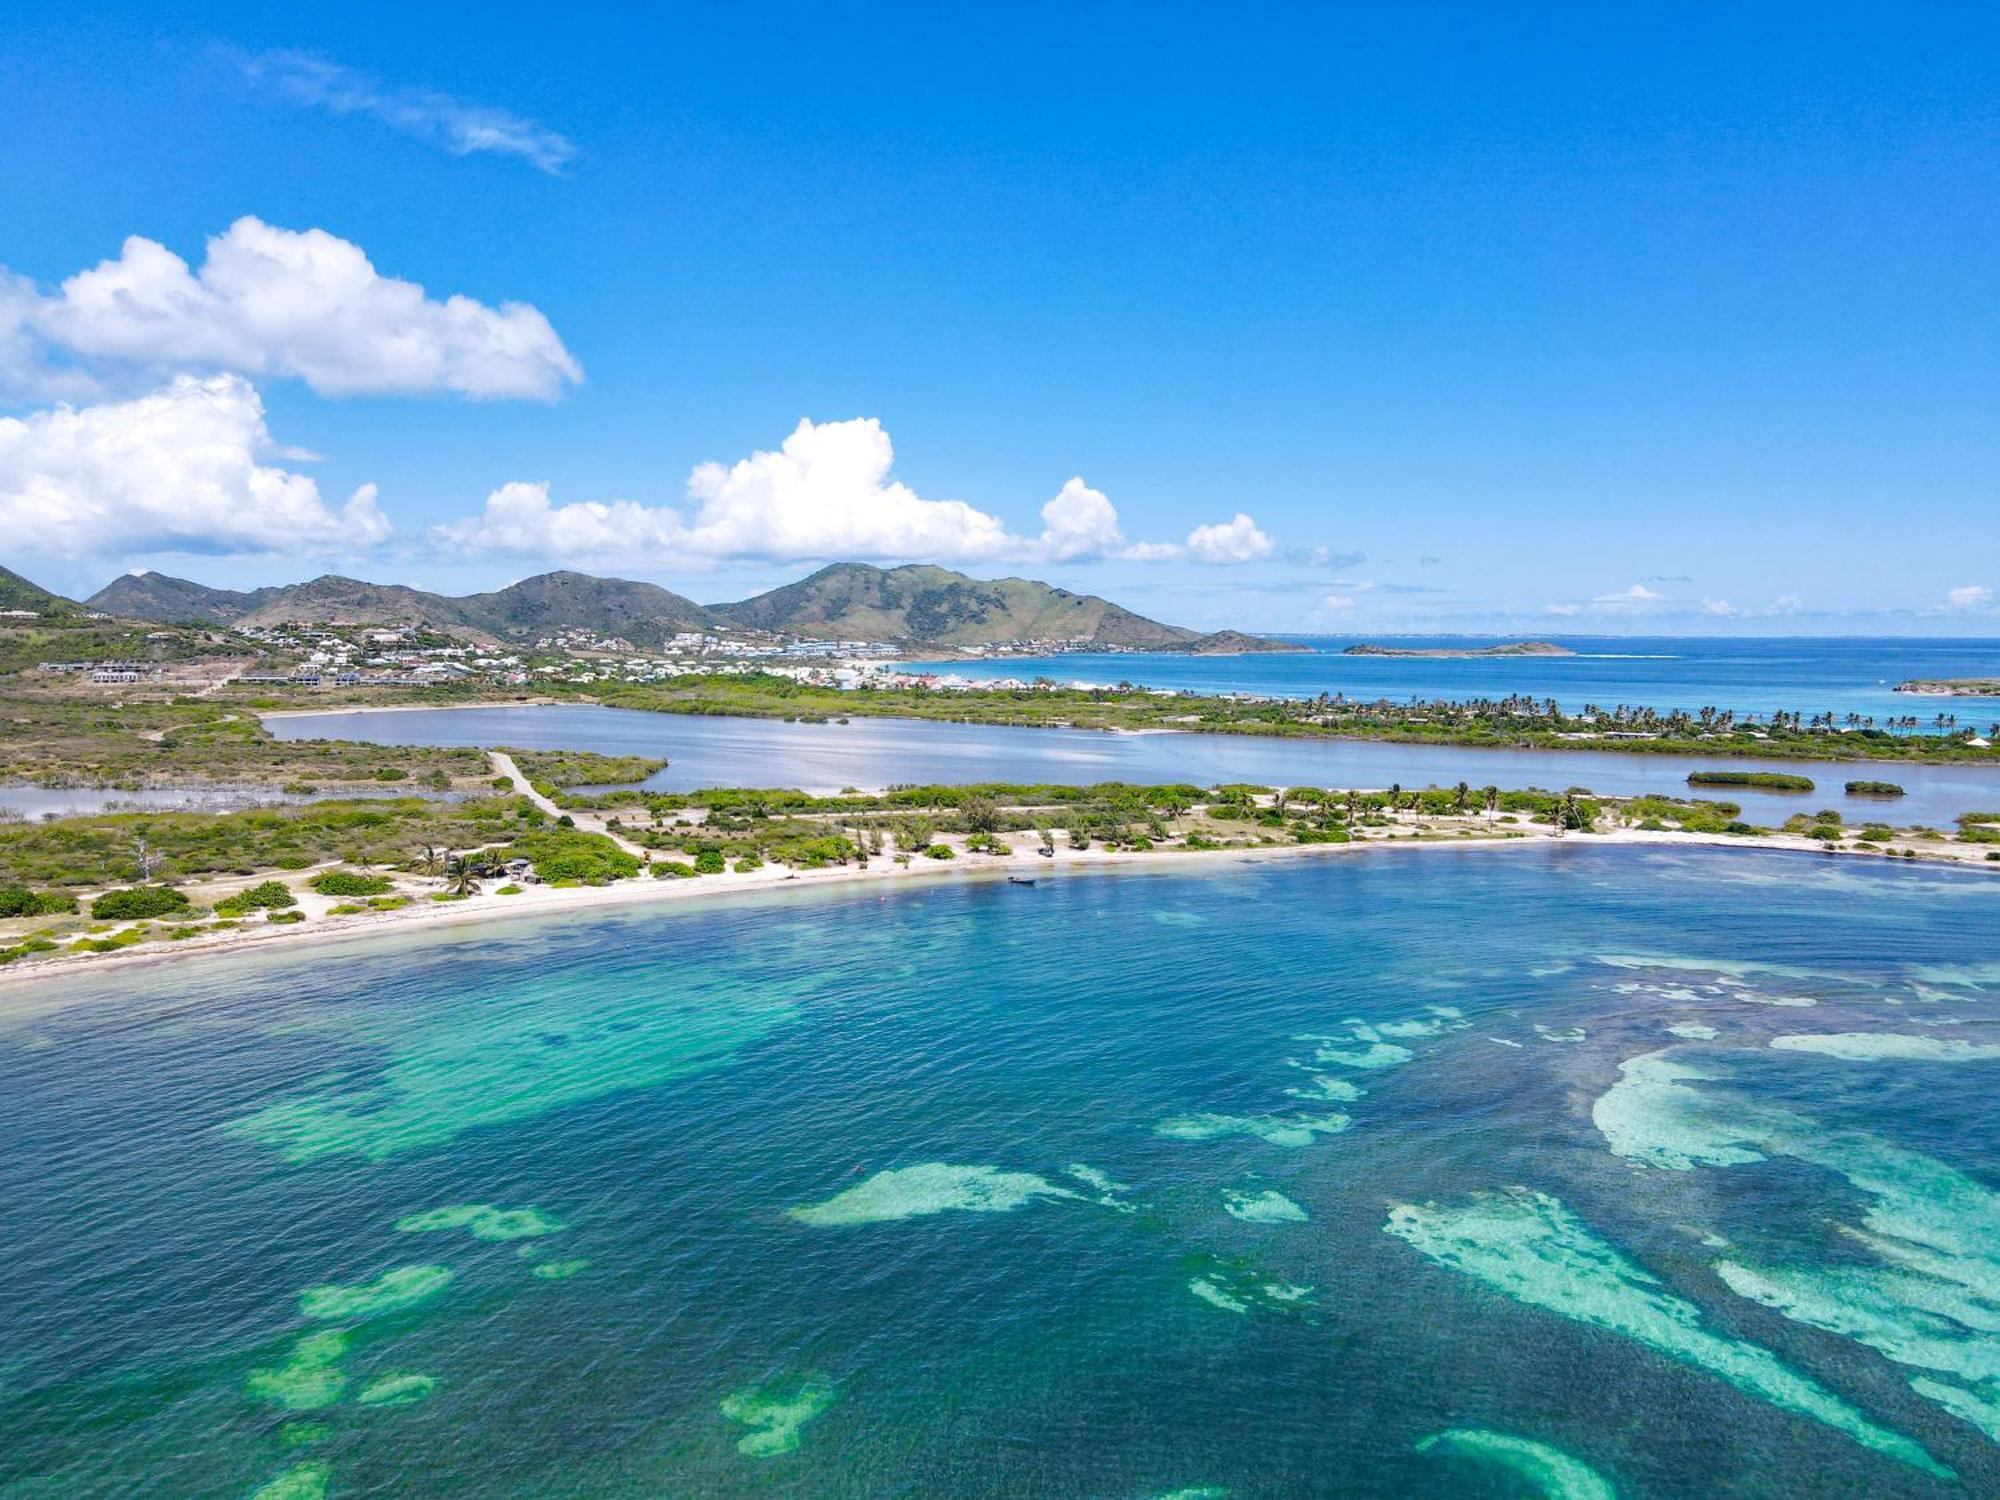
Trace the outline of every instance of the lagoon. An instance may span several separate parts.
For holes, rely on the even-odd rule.
[[[574,749],[664,757],[671,763],[646,784],[666,791],[735,786],[792,787],[817,792],[913,783],[995,781],[1077,784],[1106,780],[1211,784],[1234,780],[1341,788],[1493,783],[1503,788],[1584,786],[1606,795],[1691,795],[1685,778],[1692,769],[1778,770],[1809,776],[1818,788],[1810,794],[1778,794],[1733,788],[1711,796],[1740,803],[1750,821],[1775,825],[1796,812],[1835,807],[1853,821],[1925,822],[1947,827],[1958,813],[2000,805],[2000,766],[1797,762],[1598,751],[1503,750],[1192,732],[1124,733],[871,718],[821,723],[666,714],[593,705],[552,705],[270,715],[264,724],[281,739],[326,738],[409,745]],[[1906,787],[1907,796],[1888,802],[1844,795],[1846,780],[1884,778]]]
[[[1998,1063],[1776,1042],[1805,1033],[1999,1039],[2000,972],[1986,954],[2000,889],[1974,876],[1750,852],[1573,846],[1381,850],[1365,858],[908,887],[794,892],[402,935],[321,955],[308,948],[53,981],[0,996],[0,1496],[699,1496],[1500,1495],[1561,1481],[1567,1494],[1931,1497],[2000,1490],[2000,1433],[1983,1409],[2000,1247]],[[1868,1316],[1829,1327],[1828,1288]]]

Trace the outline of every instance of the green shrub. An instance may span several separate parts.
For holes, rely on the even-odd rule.
[[[392,910],[401,908],[410,904],[410,897],[403,895],[390,896],[374,898],[367,901],[367,905],[370,909],[379,910]]]
[[[651,867],[654,878],[669,879],[694,878],[698,873],[694,866],[680,861],[656,861]]]
[[[1774,791],[1809,792],[1815,789],[1815,783],[1809,778],[1795,774],[1757,771],[1724,770],[1692,771],[1686,779],[1690,786],[1732,786]]]
[[[955,851],[949,845],[938,843],[929,844],[922,852],[925,856],[934,860],[949,860],[955,857]]]
[[[1807,831],[1806,836],[1824,842],[1834,842],[1841,838],[1844,830],[1839,826],[1829,824],[1815,827]]]
[[[191,905],[187,896],[176,888],[160,885],[147,885],[111,891],[97,898],[91,905],[91,915],[100,920],[128,920],[152,918],[188,911]]]
[[[296,910],[277,910],[268,912],[266,919],[267,924],[276,925],[284,925],[300,923],[305,920],[304,913]]]
[[[54,892],[38,892],[25,887],[0,887],[0,918],[27,917],[71,914],[77,909],[74,897]]]
[[[696,873],[706,875],[723,873],[725,868],[725,859],[720,850],[711,849],[702,851],[695,857],[693,868]]]
[[[341,916],[365,913],[369,908],[360,904],[350,903],[344,903],[330,908],[326,914],[330,916]]]
[[[215,910],[219,915],[232,916],[243,915],[253,910],[290,908],[296,905],[296,898],[287,886],[276,880],[267,880],[216,903]]]
[[[523,893],[523,888],[517,884],[510,883],[499,888],[495,894],[503,896],[511,896]]]
[[[1845,790],[1849,796],[1864,796],[1893,798],[1905,795],[1905,789],[1897,784],[1885,781],[1873,780],[1854,780],[1845,783]]]
[[[763,861],[753,853],[745,856],[737,860],[733,868],[736,873],[741,874],[751,873],[762,867]]]
[[[1892,828],[1880,825],[1869,825],[1854,836],[1859,841],[1871,843],[1886,843],[1894,836]]]
[[[1301,844],[1340,844],[1350,842],[1352,837],[1345,829],[1324,829],[1301,827],[1295,831],[1296,841]]]
[[[323,895],[347,898],[371,897],[389,894],[393,889],[393,882],[387,877],[371,875],[348,869],[335,869],[312,877],[309,883],[314,890]]]
[[[524,834],[498,853],[497,860],[527,859],[540,878],[551,885],[566,882],[602,886],[615,880],[635,877],[640,871],[640,861],[604,835],[557,828]]]

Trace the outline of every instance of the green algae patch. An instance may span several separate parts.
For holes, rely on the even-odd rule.
[[[1309,1072],[1305,1084],[1286,1088],[1285,1092],[1288,1097],[1319,1103],[1328,1102],[1354,1103],[1364,1096],[1365,1090],[1350,1082],[1326,1074]]]
[[[332,1434],[332,1426],[326,1422],[305,1420],[294,1420],[283,1423],[278,1430],[277,1439],[280,1447],[288,1449],[310,1446],[327,1440]]]
[[[1189,1279],[1188,1289],[1193,1295],[1215,1307],[1228,1312],[1247,1315],[1250,1310],[1249,1304],[1237,1298],[1208,1276]]]
[[[1913,1371],[1911,1388],[2000,1443],[2000,1194],[1942,1162],[1860,1132],[1833,1130],[1791,1111],[1693,1087],[1711,1077],[1655,1052],[1629,1060],[1593,1114],[1614,1152],[1647,1165],[1678,1170],[1744,1164],[1780,1155],[1837,1174],[1868,1200],[1859,1225],[1839,1226],[1854,1249],[1871,1255],[1779,1266],[1734,1256],[1717,1262],[1716,1275],[1733,1291],[1797,1322],[1848,1338]]]
[[[252,1399],[293,1411],[317,1410],[332,1406],[343,1397],[349,1382],[339,1364],[348,1352],[350,1337],[345,1330],[333,1329],[303,1335],[294,1342],[289,1358],[281,1365],[252,1370],[246,1380],[245,1392]]]
[[[718,1405],[723,1417],[752,1429],[735,1444],[738,1452],[752,1457],[770,1458],[797,1450],[802,1428],[827,1410],[837,1397],[833,1382],[820,1375],[805,1375],[772,1382],[730,1393]]]
[[[1202,1141],[1240,1135],[1250,1136],[1275,1146],[1296,1149],[1311,1145],[1318,1136],[1338,1133],[1348,1128],[1352,1118],[1345,1113],[1330,1112],[1320,1116],[1235,1116],[1212,1113],[1203,1113],[1172,1117],[1154,1126],[1156,1135],[1179,1140]]]
[[[391,1407],[415,1404],[428,1398],[434,1391],[438,1383],[435,1377],[420,1373],[396,1373],[378,1376],[359,1391],[356,1397],[357,1404],[366,1407]]]
[[[283,1471],[253,1492],[251,1500],[325,1500],[332,1472],[330,1463],[312,1462],[298,1465]]]
[[[1267,1225],[1306,1222],[1309,1216],[1304,1208],[1283,1194],[1273,1190],[1254,1192],[1243,1190],[1227,1190],[1222,1194],[1225,1211],[1233,1217],[1248,1223]]]
[[[395,1228],[404,1234],[464,1230],[474,1239],[491,1242],[530,1240],[560,1232],[566,1227],[563,1222],[533,1206],[509,1209],[487,1204],[459,1204],[407,1215],[396,1221]]]
[[[642,980],[615,967],[588,973],[545,973],[502,992],[442,996],[422,1007],[369,1008],[323,1018],[316,1027],[345,1045],[372,1050],[381,1058],[375,1067],[327,1076],[294,1094],[226,1124],[224,1130],[301,1163],[346,1155],[374,1161],[449,1144],[468,1131],[510,1124],[615,1094],[644,1090],[731,1064],[743,1049],[802,1013],[794,996],[806,983],[747,979],[729,964],[667,974],[650,970]]]
[[[1254,1311],[1273,1313],[1292,1313],[1311,1305],[1314,1288],[1274,1278],[1246,1260],[1227,1260],[1204,1252],[1182,1258],[1181,1269],[1190,1272],[1186,1286],[1191,1295],[1217,1309],[1244,1316]]]
[[[1382,1030],[1364,1021],[1351,1019],[1342,1023],[1346,1028],[1346,1036],[1308,1035],[1296,1039],[1319,1042],[1313,1057],[1317,1063],[1361,1070],[1378,1070],[1398,1066],[1411,1060],[1416,1055],[1410,1047],[1384,1040]]]
[[[1508,1433],[1484,1429],[1451,1429],[1428,1436],[1417,1443],[1415,1451],[1466,1460],[1514,1481],[1519,1488],[1547,1500],[1618,1500],[1615,1486],[1591,1466],[1554,1446]]]
[[[454,1278],[448,1266],[426,1264],[400,1267],[384,1272],[372,1282],[349,1285],[327,1283],[307,1288],[299,1295],[300,1315],[316,1321],[360,1321],[417,1306],[442,1292]]]
[[[789,1209],[789,1218],[814,1227],[839,1227],[931,1216],[946,1212],[1008,1212],[1041,1198],[1075,1198],[1079,1195],[1031,1173],[1006,1171],[985,1165],[965,1166],[931,1162],[879,1173],[823,1202]]]
[[[1384,1228],[1435,1263],[1472,1278],[1525,1305],[1541,1308],[1586,1325],[1618,1333],[1679,1363],[1716,1374],[1738,1390],[1841,1431],[1865,1447],[1942,1478],[1953,1476],[1911,1439],[1878,1426],[1844,1400],[1788,1366],[1763,1347],[1717,1334],[1704,1326],[1699,1307],[1672,1293],[1661,1281],[1600,1237],[1554,1196],[1519,1188],[1477,1195],[1460,1204],[1397,1205]]]
[[[1809,1053],[1845,1061],[1932,1061],[1943,1062],[1988,1061],[2000,1059],[2000,1045],[1974,1043],[1951,1039],[1893,1033],[1832,1033],[1783,1035],[1771,1038],[1768,1046],[1778,1050]]]
[[[1136,1207],[1121,1196],[1131,1191],[1129,1185],[1119,1181],[1100,1169],[1084,1163],[1071,1163],[1062,1169],[1062,1175],[1080,1183],[1096,1195],[1091,1201],[1121,1213],[1132,1213]]]
[[[587,1258],[568,1259],[547,1261],[534,1266],[531,1274],[540,1280],[557,1281],[570,1279],[587,1269],[591,1263]]]

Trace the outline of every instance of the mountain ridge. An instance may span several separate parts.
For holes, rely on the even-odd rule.
[[[861,563],[837,563],[750,598],[706,606],[653,584],[562,570],[539,574],[494,591],[455,597],[328,574],[301,583],[248,590],[219,589],[155,573],[123,575],[84,601],[91,609],[164,624],[206,623],[263,626],[310,624],[406,626],[469,633],[486,641],[520,643],[571,630],[618,637],[649,648],[682,631],[724,628],[918,647],[971,647],[1033,640],[1104,649],[1227,652],[1289,649],[1284,645],[1234,631],[1205,633],[1153,620],[1103,598],[1020,577],[984,580],[926,563],[883,568]]]

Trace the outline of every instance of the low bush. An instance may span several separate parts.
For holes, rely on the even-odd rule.
[[[305,920],[304,913],[296,910],[275,910],[268,913],[266,917],[267,924],[276,925],[286,925],[300,923]]]
[[[956,851],[949,845],[938,843],[933,843],[925,848],[922,852],[925,856],[934,860],[949,860],[955,857]]]
[[[91,915],[100,920],[126,920],[147,919],[185,912],[191,908],[189,898],[178,889],[160,885],[145,885],[107,892],[91,903]]]
[[[1687,783],[1692,786],[1730,786],[1772,791],[1809,792],[1815,790],[1815,783],[1808,777],[1787,773],[1732,770],[1706,770],[1688,773]]]
[[[692,865],[677,861],[656,861],[651,867],[654,878],[667,879],[694,878],[698,872]]]
[[[1891,782],[1875,780],[1856,780],[1845,782],[1845,792],[1851,796],[1862,796],[1892,798],[1905,796],[1904,787]]]
[[[323,895],[345,898],[356,898],[386,895],[393,890],[393,882],[387,877],[371,875],[348,869],[335,869],[312,877],[309,883],[314,890]]]
[[[24,887],[0,887],[0,918],[32,917],[50,915],[66,915],[75,912],[76,902],[74,897],[51,891],[37,891]]]
[[[217,902],[214,908],[218,915],[237,916],[259,909],[277,910],[296,906],[296,898],[287,886],[276,880],[268,880],[248,888],[232,896]]]
[[[725,870],[725,859],[720,850],[711,849],[703,851],[696,855],[693,866],[694,872],[701,875],[720,874]]]

